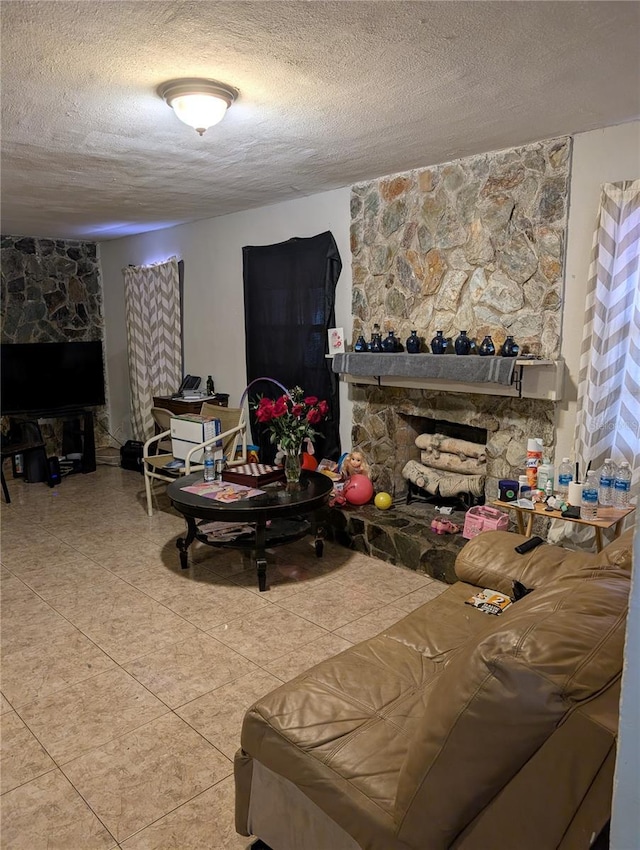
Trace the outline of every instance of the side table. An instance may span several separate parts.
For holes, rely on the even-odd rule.
[[[153,405],[167,410],[177,415],[190,414],[199,414],[203,403],[224,407],[228,407],[229,394],[216,394],[216,395],[195,400],[186,400],[169,396],[153,396]]]
[[[622,521],[636,509],[633,505],[625,509],[618,509],[611,507],[598,507],[598,515],[596,519],[586,520],[563,516],[561,512],[556,510],[546,511],[544,503],[537,503],[533,509],[524,508],[513,502],[507,502],[496,500],[491,503],[496,507],[505,509],[509,511],[515,511],[519,533],[527,537],[531,536],[534,517],[539,516],[552,519],[559,519],[595,528],[596,548],[597,552],[602,551],[603,546],[602,533],[603,529],[615,528],[615,538],[619,537],[622,531]],[[525,514],[527,519],[525,529]]]

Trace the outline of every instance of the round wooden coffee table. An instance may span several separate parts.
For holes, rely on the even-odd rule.
[[[332,480],[321,473],[303,471],[300,484],[288,486],[283,480],[262,485],[263,494],[227,503],[186,491],[184,488],[203,482],[202,471],[180,478],[168,485],[167,492],[173,506],[186,518],[187,534],[177,540],[176,545],[179,550],[181,567],[188,568],[188,548],[195,539],[208,545],[250,551],[255,559],[259,590],[266,591],[266,548],[278,546],[299,539],[310,532],[315,536],[314,544],[317,557],[321,557],[323,552],[323,539],[314,512],[328,501],[334,486]],[[231,539],[219,540],[203,531],[202,527],[211,522],[233,522],[248,526],[250,530]]]

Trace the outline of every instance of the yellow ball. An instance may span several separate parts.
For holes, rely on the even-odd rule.
[[[386,510],[390,508],[392,504],[392,498],[390,494],[386,492],[380,492],[375,496],[374,503],[377,508],[381,510]]]

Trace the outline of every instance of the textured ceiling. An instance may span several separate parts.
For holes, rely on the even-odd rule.
[[[86,0],[80,2],[3,0],[2,5],[2,233],[101,240],[274,203],[403,170],[540,139],[624,122],[640,116],[640,5],[636,2],[277,2],[168,2]],[[181,122],[155,93],[159,82],[182,76],[205,76],[236,86],[241,95],[222,122],[201,137]]]

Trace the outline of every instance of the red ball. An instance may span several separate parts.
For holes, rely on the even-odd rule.
[[[355,474],[350,477],[344,487],[342,492],[347,501],[351,504],[356,505],[363,505],[371,501],[374,491],[373,485],[371,481],[366,475],[360,474]]]
[[[306,452],[302,453],[302,461],[301,468],[312,471],[317,469],[318,462],[314,456]]]

